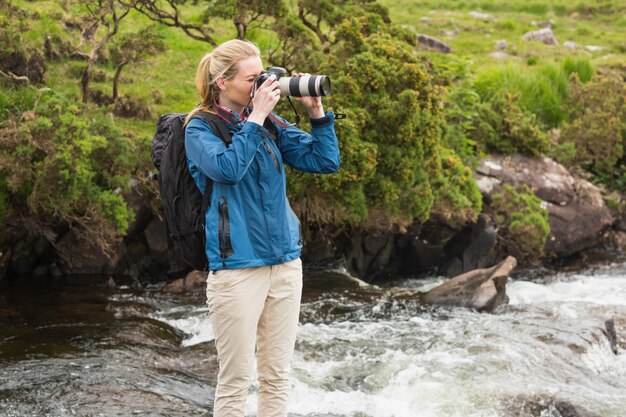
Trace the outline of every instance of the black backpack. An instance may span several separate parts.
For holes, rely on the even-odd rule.
[[[205,215],[210,205],[213,182],[207,178],[204,194],[200,192],[188,170],[184,139],[184,120],[188,114],[170,113],[160,117],[152,143],[152,160],[159,173],[152,177],[158,180],[158,186],[162,200],[166,227],[170,268],[168,274],[172,276],[183,274],[191,270],[209,270],[205,246]],[[215,133],[228,147],[231,142],[231,137],[224,122],[215,114],[203,112],[196,114],[210,123]]]

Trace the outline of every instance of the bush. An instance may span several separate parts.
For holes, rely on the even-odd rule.
[[[0,125],[0,175],[6,180],[6,189],[12,211],[46,226],[64,224],[83,229],[82,236],[106,250],[117,237],[125,232],[133,216],[119,192],[128,187],[129,178],[136,164],[133,158],[138,154],[131,143],[104,113],[89,114],[80,104],[66,99],[61,95],[49,91],[35,99],[34,110],[17,105],[12,106],[9,119]],[[7,93],[6,102],[22,103],[21,97],[36,94],[23,89]]]
[[[482,195],[476,183],[473,178],[472,170],[463,164],[460,158],[451,149],[442,149],[441,154],[441,168],[436,179],[432,182],[436,197],[432,209],[432,215],[437,218],[453,226],[460,226],[476,220],[477,216],[482,210]]]
[[[488,210],[498,228],[498,234],[501,239],[498,250],[515,257],[522,263],[531,265],[536,264],[543,254],[543,249],[550,230],[547,210],[543,208],[541,200],[525,185],[518,192],[513,186],[506,184],[502,193],[492,194],[492,200]]]
[[[505,92],[502,97],[494,97],[489,101],[481,103],[478,107],[478,117],[474,119],[474,128],[471,136],[476,142],[483,146],[485,151],[506,154],[519,153],[530,156],[536,156],[546,151],[548,142],[547,136],[539,127],[535,115],[523,111],[517,103],[518,97]]]
[[[624,176],[623,166],[626,165],[625,153],[626,141],[626,88],[623,82],[618,78],[605,77],[586,84],[581,83],[577,78],[573,80],[570,93],[570,98],[567,104],[569,122],[563,127],[560,137],[560,145],[574,147],[576,151],[575,156],[571,159],[570,164],[579,165],[596,175],[600,181],[611,187],[623,190]]]

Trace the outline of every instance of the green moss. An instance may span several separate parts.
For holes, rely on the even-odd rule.
[[[519,191],[507,183],[502,193],[492,195],[492,201],[488,209],[499,229],[499,235],[502,239],[500,250],[515,257],[521,262],[527,264],[534,264],[541,258],[546,240],[550,232],[547,210],[543,207],[541,202],[527,186],[523,186]]]

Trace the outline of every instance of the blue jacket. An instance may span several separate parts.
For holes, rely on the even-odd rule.
[[[277,126],[278,136],[275,142],[266,128],[252,122],[241,122],[238,114],[219,115],[228,120],[227,126],[233,141],[228,147],[213,132],[208,122],[199,118],[190,119],[185,131],[185,144],[189,170],[200,190],[204,190],[207,176],[214,181],[211,202],[206,215],[206,249],[210,270],[232,269],[281,264],[300,257],[302,245],[300,222],[291,208],[286,195],[286,181],[284,163],[298,170],[313,173],[337,173],[340,159],[337,139],[334,129],[334,114],[330,111],[323,118],[311,120],[312,134],[306,133],[295,127],[284,128]]]

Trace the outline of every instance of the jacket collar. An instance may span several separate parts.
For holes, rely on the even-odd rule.
[[[212,107],[217,115],[228,123],[235,125],[243,122],[247,118],[251,111],[248,107],[244,108],[243,114],[243,118],[240,114],[233,110],[225,106],[219,105],[215,99]]]

